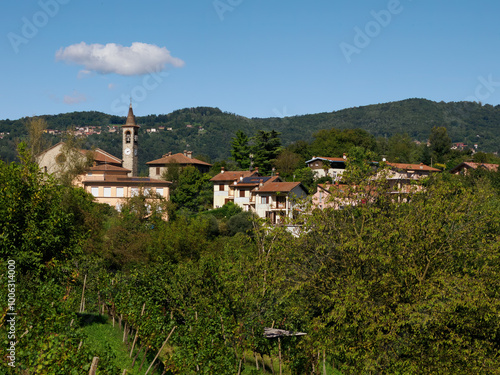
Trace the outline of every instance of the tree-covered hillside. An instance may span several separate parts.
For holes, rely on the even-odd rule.
[[[471,146],[477,144],[479,150],[487,152],[498,152],[500,141],[497,129],[500,122],[500,106],[482,105],[477,103],[463,102],[439,103],[423,99],[409,99],[401,101],[351,108],[333,112],[281,118],[247,118],[208,107],[188,108],[175,111],[169,114],[137,116],[137,123],[141,125],[142,136],[141,143],[140,164],[153,160],[170,151],[176,153],[187,149],[212,161],[230,158],[231,140],[239,129],[250,136],[261,130],[275,130],[281,134],[282,145],[286,146],[299,140],[311,141],[315,133],[322,129],[363,129],[377,137],[390,137],[395,134],[407,134],[413,139],[426,142],[433,126],[445,126],[453,142],[462,142]],[[108,127],[125,123],[125,117],[114,116],[98,112],[74,112],[50,116],[41,116],[47,121],[49,129],[65,130],[72,127],[102,126],[102,131],[100,135],[95,134],[88,137],[86,147],[97,146],[117,156],[121,154],[120,134],[108,132]],[[23,124],[26,119],[0,121],[0,133],[6,133],[0,141],[0,159],[10,161],[15,159],[15,143],[27,135]],[[52,144],[60,140],[61,136],[47,136]],[[154,128],[158,129],[156,133],[147,131]]]

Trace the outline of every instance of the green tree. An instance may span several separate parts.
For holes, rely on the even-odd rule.
[[[287,178],[292,175],[294,170],[298,169],[304,166],[305,160],[298,154],[292,152],[286,149],[280,152],[274,163],[275,167],[282,177]]]
[[[432,156],[435,158],[436,162],[442,163],[446,161],[446,156],[449,152],[452,144],[446,128],[444,127],[433,127],[431,131],[429,139]]]
[[[248,170],[250,166],[250,153],[249,138],[243,131],[239,130],[235,133],[235,137],[232,139],[231,146],[231,159],[235,161],[242,170]]]
[[[75,194],[76,190],[59,184],[51,177],[42,173],[37,164],[31,161],[31,154],[22,142],[19,146],[19,152],[22,164],[11,163],[7,165],[0,160],[0,253],[3,259],[11,258],[16,260],[19,271],[28,270],[35,272],[41,271],[49,262],[69,259],[81,252],[81,245],[87,234],[85,226],[77,225],[76,220],[77,216],[73,206],[67,204],[72,200],[67,197]],[[87,194],[76,200],[82,202],[91,200]]]
[[[30,153],[30,157],[32,161],[35,161],[37,156],[46,148],[48,147],[47,139],[44,138],[44,134],[47,127],[47,122],[43,118],[39,117],[34,117],[26,119],[25,124],[26,129],[28,134],[27,147]]]
[[[209,175],[200,173],[198,169],[192,166],[187,166],[180,171],[177,185],[171,192],[171,201],[176,204],[178,209],[185,209],[191,212],[198,212],[202,210],[211,208],[213,196],[213,187]]]
[[[334,128],[327,130],[321,130],[314,134],[314,140],[311,145],[311,150],[313,155],[317,156],[340,157],[350,149],[355,146],[364,148],[367,150],[375,150],[376,144],[374,137],[364,130],[358,129],[348,129],[340,130]]]
[[[308,216],[302,234],[294,242],[285,237],[277,248],[286,249],[280,259],[291,259],[282,266],[290,285],[281,287],[288,299],[294,299],[293,309],[300,309],[302,330],[314,334],[302,342],[300,356],[313,355],[321,348],[330,354],[342,373],[497,373],[499,366],[497,333],[500,328],[499,278],[498,273],[500,262],[497,240],[500,230],[499,201],[484,181],[472,187],[466,186],[457,179],[445,176],[434,181],[404,204],[384,193],[384,184],[366,193],[365,204],[347,206],[342,210],[317,211]],[[311,356],[305,358],[301,366],[310,366],[310,361]],[[298,366],[296,372],[305,373],[307,368]],[[378,192],[378,199],[371,199],[373,190]],[[367,180],[365,184],[375,184],[374,180]],[[318,348],[317,340],[325,337]]]
[[[281,142],[279,138],[280,133],[273,130],[268,132],[268,131],[259,130],[256,135],[252,138],[253,142],[252,151],[253,155],[254,165],[259,168],[260,172],[265,175],[270,173],[272,169],[272,166],[279,153],[281,145]]]

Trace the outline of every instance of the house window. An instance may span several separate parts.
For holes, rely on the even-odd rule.
[[[91,189],[91,193],[94,197],[98,197],[99,189],[98,187],[92,187]]]
[[[122,187],[117,187],[116,190],[116,196],[119,197],[124,197],[124,188]]]
[[[268,202],[268,197],[266,196],[262,196],[261,199],[261,204],[267,204]]]
[[[276,197],[276,200],[278,208],[285,208],[286,204],[286,196],[281,195]]]
[[[127,144],[130,143],[131,143],[131,135],[130,131],[127,131],[125,134],[125,140]]]
[[[156,167],[156,175],[160,175],[160,167]]]
[[[104,187],[104,197],[111,197],[111,188],[109,187]]]
[[[239,193],[239,197],[245,197],[245,190],[240,190]]]
[[[162,197],[163,197],[163,188],[156,188],[156,193]]]
[[[139,193],[139,189],[136,187],[132,188],[131,189],[131,196],[133,197],[138,195]]]
[[[219,184],[219,191],[224,191],[225,189],[225,185],[223,184]]]

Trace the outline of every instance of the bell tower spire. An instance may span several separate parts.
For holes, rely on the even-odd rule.
[[[135,117],[133,113],[132,103],[130,103],[128,114],[125,125],[122,125],[122,149],[123,167],[130,170],[129,177],[136,177],[138,173],[138,131],[139,127],[136,123]]]

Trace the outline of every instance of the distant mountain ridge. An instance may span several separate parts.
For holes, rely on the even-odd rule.
[[[344,109],[338,111],[281,118],[249,118],[222,111],[218,108],[202,107],[180,109],[168,114],[141,116],[136,117],[137,123],[141,125],[141,151],[140,164],[157,158],[168,151],[180,152],[186,149],[193,151],[195,155],[205,155],[213,161],[230,158],[230,141],[238,129],[251,136],[258,130],[275,130],[281,133],[282,142],[284,146],[299,140],[311,141],[317,130],[335,128],[341,129],[354,128],[364,129],[376,137],[389,137],[398,133],[406,133],[415,140],[426,141],[433,126],[445,126],[453,142],[462,142],[471,146],[478,144],[478,150],[489,152],[500,152],[500,105],[495,106],[469,102],[436,102],[424,99],[409,99],[392,102]],[[87,138],[87,146],[97,146],[117,156],[121,156],[121,143],[119,134],[106,132],[108,126],[124,124],[126,118],[93,111],[41,116],[46,119],[49,129],[65,130],[70,127],[102,126],[102,135],[92,135]],[[12,147],[16,140],[26,137],[22,120],[0,120],[0,133],[10,132],[0,140],[0,158],[8,161],[12,160]],[[146,132],[154,127],[158,132]]]

